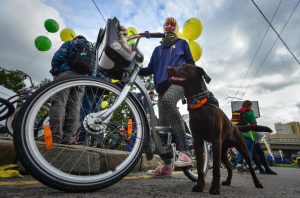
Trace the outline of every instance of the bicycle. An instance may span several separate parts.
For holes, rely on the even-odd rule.
[[[36,91],[22,107],[20,111],[21,116],[16,117],[18,125],[14,128],[14,142],[17,153],[26,169],[38,180],[42,183],[56,189],[71,192],[89,192],[107,187],[119,181],[133,169],[144,151],[148,161],[152,159],[154,150],[163,158],[170,156],[176,156],[176,148],[172,141],[172,131],[170,127],[164,126],[159,126],[152,106],[151,100],[144,85],[137,74],[143,63],[143,55],[137,48],[140,38],[162,38],[164,34],[147,32],[138,34],[130,38],[137,40],[131,52],[118,41],[117,31],[112,19],[108,19],[104,32],[100,30],[97,38],[96,49],[97,64],[107,76],[122,80],[122,83],[112,83],[108,80],[90,77],[78,77],[58,80],[50,83]],[[100,148],[89,147],[85,144],[61,144],[57,142],[50,142],[50,147],[46,146],[47,143],[36,139],[34,134],[35,122],[38,113],[45,104],[49,104],[53,95],[70,88],[79,86],[96,90],[95,94],[96,102],[105,100],[109,101],[106,108],[100,111],[96,108],[86,115],[82,123],[89,135],[101,135],[114,134],[113,132],[125,128],[125,136],[135,140],[131,142],[131,149],[115,148],[104,145]],[[138,100],[131,94],[134,86],[143,94],[146,102],[148,114]],[[194,165],[183,170],[184,174],[194,182],[197,178],[197,173]],[[203,172],[207,173],[207,149],[205,144],[205,164]],[[162,143],[161,135],[167,137],[166,145]],[[192,143],[189,148],[193,149]],[[195,158],[193,153],[193,162]]]
[[[0,127],[0,132],[3,134],[7,134],[11,137],[13,137],[13,121],[16,116],[17,116],[21,106],[30,96],[33,92],[34,90],[34,86],[32,80],[30,76],[24,72],[19,70],[9,70],[5,69],[6,71],[18,73],[20,75],[25,79],[28,78],[30,82],[30,86],[27,88],[20,90],[19,92],[12,96],[7,99],[0,98],[1,105],[0,106],[0,112],[1,114],[0,121],[5,120],[5,125]],[[49,106],[44,106],[45,110],[49,111]],[[2,113],[6,113],[6,114],[2,116]],[[37,122],[37,125],[42,124]]]
[[[0,121],[7,119],[8,117],[12,115],[15,110],[15,107],[7,100],[3,98],[0,98]]]
[[[12,138],[13,134],[12,125],[12,121],[15,116],[19,110],[19,108],[31,94],[33,89],[33,85],[32,80],[30,76],[24,72],[19,70],[12,70],[4,69],[5,71],[18,73],[21,76],[25,79],[27,78],[30,80],[31,86],[22,90],[21,90],[16,94],[6,99],[2,98],[0,98],[3,105],[5,103],[9,106],[5,106],[1,105],[1,114],[8,109],[9,109],[6,115],[1,118],[0,120],[6,120],[5,125],[1,127],[0,131],[2,132],[0,133],[6,133],[10,135]]]

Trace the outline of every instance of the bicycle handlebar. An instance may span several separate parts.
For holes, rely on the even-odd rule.
[[[151,33],[147,31],[143,32],[145,33],[140,33],[140,35],[145,37],[149,39],[150,38],[164,38],[165,36],[165,34],[163,33],[158,32],[156,33]]]
[[[144,33],[140,33],[132,36],[128,38],[128,41],[135,39],[138,39],[144,37],[149,39],[152,38],[164,38],[165,36],[165,34],[163,33],[158,32],[154,33],[150,33],[149,31],[145,31]]]

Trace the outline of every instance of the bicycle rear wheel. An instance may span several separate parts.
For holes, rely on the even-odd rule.
[[[87,192],[100,189],[116,183],[126,175],[132,169],[139,159],[141,155],[143,146],[148,137],[146,133],[146,118],[144,113],[136,99],[130,93],[126,98],[119,108],[111,116],[109,122],[99,124],[99,130],[92,133],[85,131],[85,141],[81,142],[70,142],[67,144],[57,143],[53,143],[51,148],[47,148],[47,143],[40,138],[36,138],[36,131],[42,133],[46,131],[47,122],[38,128],[36,124],[41,116],[43,106],[52,105],[51,100],[55,95],[72,88],[75,90],[85,87],[85,91],[90,89],[94,91],[88,96],[95,106],[82,116],[84,117],[90,113],[97,112],[102,110],[111,106],[121,93],[121,88],[109,82],[87,77],[77,77],[53,82],[38,90],[22,107],[17,118],[17,124],[14,136],[15,145],[17,153],[26,169],[38,180],[44,184],[59,190],[74,192]],[[91,147],[88,140],[96,136],[104,136],[106,139],[111,138],[118,137],[119,146],[113,148],[108,144],[101,144],[101,148]],[[81,112],[87,112],[82,102],[79,108]],[[130,130],[126,127],[130,118],[132,124]],[[83,126],[73,133],[83,132]],[[66,117],[64,126],[68,125]],[[101,105],[103,101],[106,101],[106,105]]]
[[[187,140],[191,154],[192,154],[192,160],[193,164],[192,166],[188,168],[183,170],[184,174],[192,181],[194,182],[198,181],[198,176],[197,167],[196,158],[194,150],[193,142],[193,138],[190,131],[189,126],[189,117],[184,116],[186,117],[184,118],[185,124],[185,128],[186,132]],[[208,171],[209,167],[209,159],[207,142],[204,142],[204,165],[203,167],[204,175],[206,175]]]
[[[193,146],[191,144],[190,150],[192,154],[192,158],[193,166],[183,170],[184,173],[191,181],[196,182],[198,181],[198,174],[197,167],[196,158]],[[208,143],[204,142],[204,168],[203,166],[204,175],[206,175],[208,171],[209,167],[208,166],[209,162],[208,157],[208,151],[207,144]]]
[[[14,113],[15,107],[8,101],[6,99],[0,98],[0,121],[1,121],[6,119]]]

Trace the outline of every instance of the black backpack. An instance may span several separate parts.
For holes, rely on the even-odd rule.
[[[88,74],[90,73],[94,70],[95,66],[95,59],[96,61],[95,51],[93,50],[92,43],[84,39],[79,39],[81,40],[75,40],[77,41],[71,48],[70,53],[67,60],[68,64],[72,67],[73,70],[81,74]]]
[[[232,115],[231,122],[236,125],[238,126],[242,126],[247,125],[246,120],[246,111],[237,110],[233,112]]]

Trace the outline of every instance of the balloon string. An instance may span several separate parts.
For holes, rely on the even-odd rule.
[[[37,51],[36,49],[34,54],[29,61],[25,64],[25,68],[28,67],[37,55],[38,53],[38,49]]]
[[[61,43],[63,42],[61,41],[60,41],[55,44],[53,45],[56,46]]]

